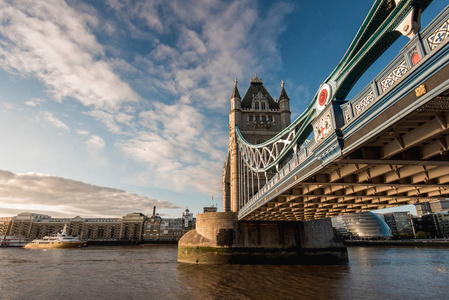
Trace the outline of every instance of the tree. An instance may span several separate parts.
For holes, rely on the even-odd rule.
[[[429,232],[419,231],[416,234],[416,238],[419,239],[425,239],[430,238],[431,234]]]
[[[399,236],[400,239],[409,239],[413,237],[411,233],[410,233],[402,232],[404,233],[400,233]]]

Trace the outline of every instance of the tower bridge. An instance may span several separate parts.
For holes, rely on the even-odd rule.
[[[254,257],[251,253],[258,249],[258,255],[280,258],[286,250],[294,260],[304,262],[305,257],[324,257],[345,258],[345,247],[334,238],[329,217],[445,198],[449,196],[449,6],[421,31],[420,16],[431,0],[407,0],[385,1],[377,0],[373,6],[341,61],[320,87],[306,110],[294,121],[290,122],[289,98],[283,83],[278,101],[271,97],[256,74],[245,96],[241,99],[236,80],[231,99],[231,110],[229,116],[229,148],[223,171],[223,207],[225,212],[220,215],[198,215],[196,232],[180,241],[179,261],[207,261],[192,248],[206,245],[215,249],[227,249],[227,262],[244,261]],[[345,98],[358,79],[401,34],[411,39],[395,58],[354,98],[349,100]]]
[[[240,129],[242,125],[235,121],[238,111],[240,99],[236,96],[236,85],[231,102],[234,108],[230,114],[230,134],[229,155],[224,168],[224,207],[238,213],[238,218],[242,220],[276,220],[305,221],[396,206],[446,198],[449,194],[448,128],[449,124],[449,81],[448,8],[420,33],[419,16],[427,1],[408,1],[408,16],[402,21],[398,20],[400,14],[387,18],[381,26],[379,18],[384,19],[384,8],[375,4],[343,59],[335,70],[321,86],[310,105],[300,117],[270,140],[257,144],[251,143],[247,137],[252,135]],[[361,74],[399,35],[397,28],[408,27],[412,29],[408,34],[410,41],[383,71],[374,78],[354,99],[347,101],[343,98]],[[391,14],[395,14],[397,9],[406,10],[407,5],[399,7],[405,1],[401,1]],[[380,26],[376,31],[369,26]]]

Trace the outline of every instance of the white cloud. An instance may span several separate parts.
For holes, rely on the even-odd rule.
[[[125,106],[123,110],[126,112],[117,111],[115,112],[110,112],[99,110],[93,110],[84,113],[90,116],[102,123],[111,133],[119,134],[123,134],[127,135],[136,125],[134,121],[135,117],[133,114],[136,111],[130,106]]]
[[[0,49],[0,67],[12,73],[17,73],[23,76],[35,76],[45,84],[56,100],[61,101],[65,98],[71,97],[80,101],[83,105],[110,110],[115,110],[121,103],[129,101],[137,101],[138,96],[127,83],[123,82],[113,71],[104,56],[104,50],[95,37],[90,31],[88,26],[100,25],[98,19],[91,11],[78,12],[62,0],[50,0],[34,2],[12,1],[7,4],[0,5],[0,34],[1,38]]]
[[[107,157],[104,153],[104,149],[106,145],[106,142],[100,137],[96,135],[92,135],[89,139],[85,141],[85,143],[87,147],[87,152],[89,156],[90,161],[90,165],[98,167],[105,167],[108,165],[109,161]]]
[[[45,111],[44,110],[41,114],[44,121],[45,121],[53,126],[53,127],[65,130],[66,131],[70,132],[70,128],[63,122],[54,116],[53,113]]]
[[[162,9],[161,4],[168,3],[161,0],[155,0],[135,1],[131,4],[129,1],[113,0],[107,0],[106,2],[108,5],[119,13],[123,14],[125,13],[135,15],[144,21],[149,28],[159,33],[162,33],[164,29],[164,23],[168,21],[161,18],[161,11]],[[138,30],[136,26],[135,30]]]
[[[8,110],[12,110],[16,108],[15,107],[12,103],[5,102],[4,104],[3,102],[3,107]]]
[[[89,133],[89,131],[88,131],[77,129],[76,132],[77,134],[82,135],[88,135]]]
[[[189,96],[196,104],[215,109],[223,109],[232,91],[232,84],[235,78],[249,77],[256,71],[262,74],[264,71],[277,72],[281,67],[280,49],[277,45],[277,38],[284,29],[285,16],[293,10],[292,4],[284,3],[274,3],[267,15],[261,15],[256,3],[250,0],[226,1],[128,1],[113,1],[108,3],[132,30],[136,27],[132,25],[146,20],[148,28],[170,37],[169,42],[162,40],[151,40],[155,44],[148,56],[138,58],[139,68],[145,65],[152,78],[148,83],[155,91],[163,88],[177,95],[181,94]],[[263,62],[258,58],[263,56]]]
[[[50,211],[64,215],[80,215],[84,217],[120,217],[129,212],[139,212],[150,213],[154,204],[159,208],[178,208],[177,206],[166,201],[153,199],[127,192],[122,190],[89,184],[82,182],[59,177],[35,173],[17,174],[8,171],[0,170],[0,214],[10,214],[15,210],[21,212],[34,209],[44,211]]]
[[[114,118],[114,114],[112,113],[99,110],[95,110],[87,112],[85,114],[90,116],[101,122],[111,133],[122,133],[123,128],[119,125],[116,122]]]
[[[95,135],[92,135],[89,140],[88,140],[85,142],[88,147],[97,150],[99,150],[104,148],[106,144],[104,140],[100,137]]]
[[[178,48],[183,52],[190,51],[194,52],[191,54],[206,54],[207,50],[207,49],[204,43],[201,39],[197,32],[196,32],[185,27],[182,27],[181,30],[180,38],[178,42]]]
[[[133,125],[134,116],[130,114],[120,113],[120,112],[115,114],[114,118],[117,122],[125,125],[128,127],[132,127]]]
[[[30,100],[25,102],[26,105],[33,107],[35,107],[45,102],[45,99],[39,98],[33,98]]]
[[[128,139],[121,140],[115,144],[125,155],[142,165],[146,165],[148,170],[137,174],[131,181],[137,184],[142,185],[162,186],[178,191],[192,187],[205,194],[219,194],[221,190],[221,170],[225,154],[222,150],[228,142],[225,134],[222,139],[216,137],[214,124],[207,122],[205,116],[188,104],[189,100],[184,98],[172,105],[167,105],[159,102],[153,104],[153,109],[141,113],[138,121],[142,128],[134,135]]]

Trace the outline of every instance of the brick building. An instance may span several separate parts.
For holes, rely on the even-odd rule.
[[[54,234],[61,231],[65,224],[68,227],[67,234],[76,236],[83,240],[94,241],[117,241],[121,240],[136,241],[167,240],[177,240],[185,233],[189,230],[195,228],[195,219],[192,214],[186,209],[181,218],[168,218],[162,219],[155,211],[155,206],[153,210],[153,215],[149,217],[141,213],[130,213],[120,218],[83,218],[79,216],[72,218],[53,218],[47,215],[36,214],[32,213],[22,213],[14,217],[0,218],[0,232],[3,236],[8,235],[20,236],[30,240]]]

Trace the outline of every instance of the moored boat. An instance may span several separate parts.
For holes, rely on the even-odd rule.
[[[26,245],[27,243],[26,239],[22,237],[16,236],[4,236],[3,239],[0,240],[0,247],[22,247]]]
[[[41,249],[64,248],[76,248],[86,246],[86,242],[82,241],[75,237],[67,235],[67,225],[65,225],[62,231],[53,236],[46,236],[41,239],[36,239],[29,243],[24,246],[24,248],[29,249]]]

